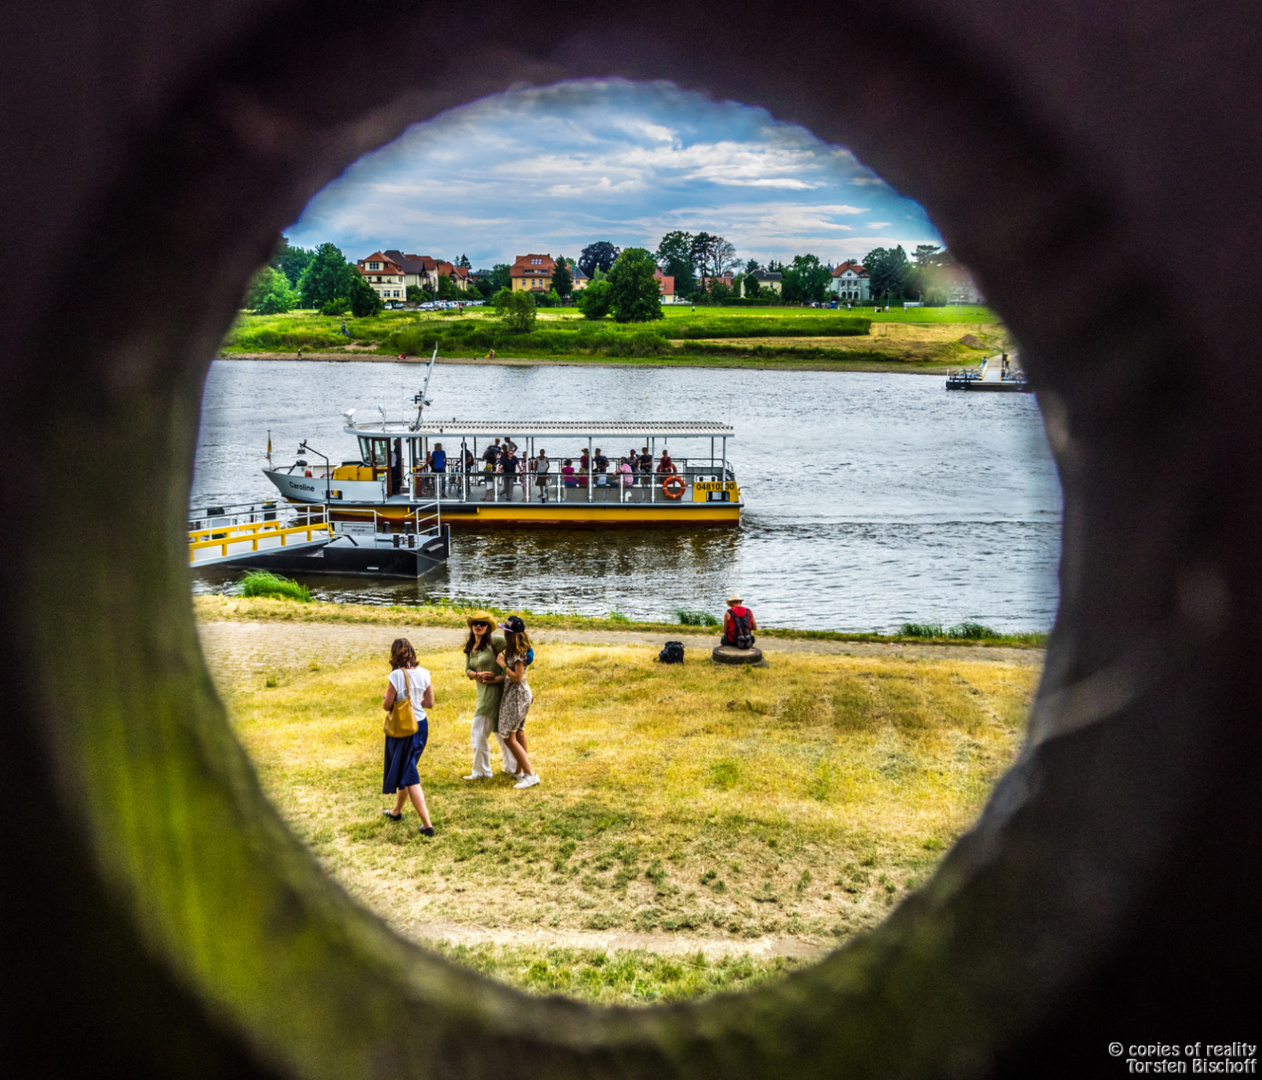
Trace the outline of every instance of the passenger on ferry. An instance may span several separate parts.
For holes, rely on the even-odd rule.
[[[622,484],[624,489],[629,489],[633,487],[635,480],[634,471],[631,462],[632,458],[623,458],[620,463],[619,470],[621,476]]]
[[[668,451],[664,450],[659,461],[656,471],[659,476],[671,475],[677,473],[678,471],[669,455]]]
[[[515,486],[517,482],[520,462],[516,456],[514,447],[510,444],[500,455],[499,464],[499,470],[504,476],[504,496],[507,501],[512,501]]]
[[[447,480],[446,476],[447,456],[440,443],[435,443],[434,447],[430,454],[430,465],[431,471],[439,475],[442,496],[447,497]]]
[[[591,468],[591,463],[588,450],[584,448],[581,453],[578,471],[580,476],[586,478],[590,476]]]
[[[567,458],[564,462],[563,468],[561,470],[565,488],[574,488],[578,486],[573,465],[572,460]]]
[[[641,448],[641,451],[636,463],[637,472],[640,474],[642,486],[647,486],[651,478],[653,469],[653,460],[651,455],[647,446]]]
[[[609,467],[609,461],[603,454],[601,448],[595,448],[594,463],[596,478],[596,485],[602,487],[608,484],[607,472]]]
[[[476,459],[472,451],[466,444],[463,450],[462,460],[463,462],[463,470],[467,473],[473,472],[476,464]]]
[[[494,494],[493,486],[495,482],[492,475],[498,471],[500,452],[500,439],[496,438],[492,444],[487,446],[482,455],[484,479],[484,488],[483,501],[492,499]]]
[[[753,646],[755,639],[753,631],[757,629],[755,618],[751,610],[743,605],[743,598],[738,594],[734,594],[728,598],[729,607],[724,618],[722,644],[740,649],[747,649]]]
[[[541,448],[537,456],[530,464],[531,471],[536,475],[535,483],[539,490],[541,502],[548,502],[548,484],[550,468],[550,462],[546,455],[546,451]]]

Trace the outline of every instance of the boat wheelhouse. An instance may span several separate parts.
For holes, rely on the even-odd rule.
[[[326,503],[332,521],[374,516],[384,522],[403,521],[419,505],[439,505],[443,523],[455,528],[626,526],[737,526],[741,520],[742,498],[727,452],[735,429],[719,422],[434,420],[418,418],[414,421],[349,422],[343,431],[355,440],[359,456],[339,463],[312,464],[303,458],[287,468],[263,470],[283,498],[293,503]],[[486,450],[497,445],[514,444],[519,472],[507,474],[486,462]],[[436,472],[433,454],[441,449],[446,467]],[[633,452],[637,456],[629,474],[619,467]],[[547,472],[536,471],[540,452],[546,452]],[[651,458],[652,466],[643,468],[643,456]],[[591,465],[582,467],[584,450]],[[609,462],[602,471],[598,455]]]

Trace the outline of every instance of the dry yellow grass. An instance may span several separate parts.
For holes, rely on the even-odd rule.
[[[223,688],[235,726],[279,808],[331,874],[401,932],[423,937],[434,922],[503,930],[545,927],[559,933],[618,929],[737,941],[780,934],[821,942],[845,937],[877,921],[906,890],[930,872],[942,852],[974,818],[998,774],[1014,756],[1038,670],[994,661],[926,661],[773,653],[770,669],[722,669],[692,658],[683,667],[655,665],[651,648],[553,644],[542,650],[530,675],[536,698],[527,727],[541,786],[516,792],[507,778],[466,783],[473,691],[458,651],[422,654],[420,662],[434,673],[437,698],[421,775],[438,835],[424,841],[411,818],[399,825],[382,818],[380,704],[387,665],[357,660],[330,669],[241,674]]]

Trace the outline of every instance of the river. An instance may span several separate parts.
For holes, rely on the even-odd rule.
[[[895,630],[902,621],[980,622],[1001,631],[1047,630],[1055,614],[1061,518],[1061,493],[1034,399],[1026,394],[946,393],[943,377],[903,374],[679,368],[443,364],[434,369],[427,418],[597,420],[722,420],[738,433],[728,449],[747,507],[739,530],[551,531],[454,535],[448,566],[415,583],[314,577],[305,582],[321,598],[372,603],[406,603],[439,597],[484,600],[502,607],[671,620],[678,608],[722,612],[730,591],[740,592],[763,624],[854,631]],[[355,407],[359,420],[376,417],[379,404],[392,418],[415,414],[410,402],[424,374],[420,365],[370,362],[216,361],[206,381],[191,503],[193,507],[272,498],[276,492],[261,473],[270,429],[276,463],[290,463],[304,438],[336,462],[357,456],[356,443],[342,432],[344,410]],[[196,590],[223,587],[223,576],[196,579]],[[553,461],[580,448],[548,444]],[[603,447],[610,458],[629,448]]]

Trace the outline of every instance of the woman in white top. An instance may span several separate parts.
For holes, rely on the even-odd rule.
[[[419,667],[414,650],[409,641],[401,638],[392,642],[390,663],[392,667],[382,705],[389,718],[397,699],[410,697],[417,725],[417,732],[396,738],[386,733],[383,781],[383,794],[396,794],[393,810],[382,811],[383,815],[396,822],[402,820],[405,801],[410,800],[422,822],[420,829],[422,836],[433,837],[434,831],[428,813],[417,766],[426,745],[428,736],[428,722],[425,710],[434,706],[434,694],[430,672]]]

